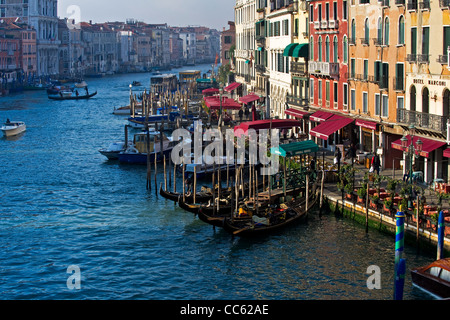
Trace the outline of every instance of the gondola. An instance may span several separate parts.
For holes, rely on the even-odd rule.
[[[231,208],[232,208],[227,199],[221,199],[220,201],[219,208],[217,208],[217,203],[215,209],[212,205],[210,200],[206,203],[188,203],[187,201],[183,201],[182,197],[181,195],[178,201],[179,207],[187,211],[198,215],[200,210],[203,210],[204,213],[209,215],[214,214],[215,211],[217,215],[218,214],[225,213],[229,216],[231,212]]]
[[[159,192],[161,196],[169,200],[171,200],[175,202],[178,202],[181,197],[182,200],[183,196],[183,192],[175,192],[164,190],[161,185],[160,187],[160,191]],[[199,203],[206,203],[213,198],[213,194],[211,192],[207,191],[200,191],[202,192],[197,192],[196,197],[196,202]],[[184,198],[186,203],[193,203],[193,194],[186,194]]]
[[[251,214],[247,214],[241,207],[239,213],[234,213],[233,215],[224,219],[223,228],[232,235],[237,235],[241,237],[253,237],[266,235],[272,233],[301,221],[307,217],[307,212],[312,209],[316,202],[315,192],[312,192],[308,200],[308,210],[306,210],[306,200],[296,201],[290,202],[276,207],[267,206],[267,210],[262,214],[257,215]]]
[[[48,95],[48,98],[54,100],[60,100],[58,101],[65,100],[83,100],[88,99],[97,95],[97,91],[94,91],[96,92],[86,95],[78,95],[80,96],[73,95],[69,96],[53,95]]]

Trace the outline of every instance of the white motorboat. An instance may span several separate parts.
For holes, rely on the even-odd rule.
[[[126,146],[124,141],[118,141],[110,144],[107,148],[103,148],[99,150],[99,152],[110,160],[117,160],[118,158],[118,154],[123,151],[124,151],[129,147],[133,145],[133,142],[131,141],[128,142],[128,146],[127,144]]]
[[[26,126],[24,122],[20,121],[11,121],[7,120],[7,121],[1,128],[1,130],[6,138],[7,137],[18,135],[26,130]]]

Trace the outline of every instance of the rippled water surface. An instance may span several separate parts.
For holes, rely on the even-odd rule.
[[[128,104],[129,83],[136,80],[148,85],[149,74],[131,74],[88,80],[91,90],[98,90],[98,96],[88,101],[49,101],[45,92],[31,92],[0,98],[0,119],[23,120],[27,125],[27,132],[16,138],[0,139],[0,299],[270,299],[320,300],[325,299],[393,299],[394,238],[371,230],[367,236],[363,227],[331,215],[312,214],[307,222],[265,238],[253,240],[234,238],[222,230],[212,228],[168,201],[156,195],[154,185],[151,191],[146,191],[146,169],[142,166],[129,166],[107,161],[97,150],[113,141],[123,140],[125,117],[112,114],[113,108]],[[378,265],[382,272],[382,290],[368,290],[366,269],[371,265]],[[81,271],[81,290],[70,290],[67,286],[67,267],[77,264]],[[406,247],[407,268],[419,266],[432,261],[434,257],[417,255],[415,249]],[[432,299],[413,286],[408,272],[405,285],[405,299]],[[196,68],[207,71],[210,65]],[[157,179],[162,182],[162,173]]]

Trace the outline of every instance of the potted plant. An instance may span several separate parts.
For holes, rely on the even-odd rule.
[[[358,198],[357,199],[357,203],[365,203],[366,193],[367,195],[367,190],[365,186],[363,186],[357,190],[357,194]]]
[[[392,207],[393,203],[393,202],[391,198],[386,198],[383,202],[383,211],[390,214],[391,212]]]
[[[370,202],[369,204],[370,208],[377,210],[378,208],[379,196],[377,195],[375,195],[370,198]]]
[[[352,183],[348,182],[350,183],[348,183],[344,186],[344,190],[346,194],[346,199],[351,200],[353,199],[353,187]]]

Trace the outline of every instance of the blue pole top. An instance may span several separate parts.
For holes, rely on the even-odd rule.
[[[398,218],[404,218],[407,216],[404,214],[405,213],[400,211],[396,213],[395,217]]]

